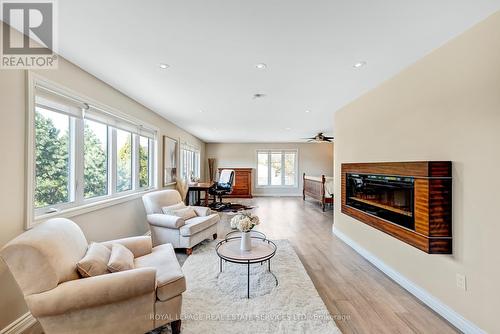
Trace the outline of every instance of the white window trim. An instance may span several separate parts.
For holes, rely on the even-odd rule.
[[[37,224],[50,218],[59,217],[68,218],[136,199],[147,193],[158,189],[158,164],[160,160],[158,157],[159,131],[157,127],[135,118],[117,110],[51,81],[31,71],[27,71],[26,104],[27,108],[26,117],[27,140],[26,145],[26,160],[27,164],[26,173],[25,229],[29,229]],[[67,203],[53,206],[58,208],[57,212],[36,215],[34,207],[35,173],[35,131],[34,127],[35,111],[35,85],[40,85],[59,93],[109,112],[116,116],[144,126],[152,130],[156,133],[153,147],[151,148],[152,156],[150,175],[150,186],[146,188],[139,188],[138,175],[137,171],[133,171],[133,181],[136,186],[131,190],[117,193],[113,186],[116,178],[114,150],[108,150],[108,166],[109,170],[108,185],[108,195],[89,199],[85,199],[83,193],[83,181],[81,177],[73,183],[76,188],[73,194],[73,203]],[[82,154],[75,154],[74,165],[75,177],[84,174],[77,170],[83,168]],[[76,150],[83,146],[82,139],[77,136],[74,141]],[[116,145],[112,135],[109,135],[108,146]],[[138,140],[139,136],[135,134],[134,138]]]
[[[298,180],[298,175],[299,167],[298,169],[299,159],[299,149],[257,149],[255,154],[256,160],[256,171],[255,184],[255,188],[268,189],[295,189],[299,187]],[[295,161],[294,165],[295,169],[295,174],[294,185],[259,185],[258,180],[258,153],[269,153],[272,152],[280,152],[282,155],[282,165],[284,161],[284,153],[288,152],[295,153]],[[270,172],[271,174],[270,160],[268,166],[268,182],[270,182],[271,178]],[[284,171],[282,174],[282,183],[284,180]]]

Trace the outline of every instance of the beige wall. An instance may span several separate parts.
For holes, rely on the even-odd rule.
[[[0,180],[2,187],[0,194],[0,247],[16,236],[23,232],[24,223],[25,181],[25,161],[24,157],[26,136],[25,129],[25,103],[26,71],[18,70],[0,70],[0,154],[3,158],[1,163]],[[61,58],[57,70],[36,71],[46,78],[99,102],[110,106],[156,126],[160,129],[159,138],[165,134],[201,146],[202,159],[204,159],[204,143],[99,80]],[[89,240],[101,240],[143,234],[147,229],[144,210],[140,198],[131,201],[72,218],[76,222],[80,225]],[[22,295],[3,262],[0,265],[0,330],[27,311]],[[158,175],[161,169],[158,165]]]
[[[339,205],[335,208],[334,227],[390,266],[484,330],[493,333],[500,333],[500,323],[497,318],[500,307],[500,289],[498,282],[500,267],[498,263],[500,226],[498,212],[500,200],[500,167],[500,12],[483,22],[411,66],[396,76],[337,112],[334,119],[335,137],[335,175],[339,175],[342,162],[359,162],[431,160],[453,160],[453,255],[428,255],[341,213]],[[464,273],[467,277],[467,292],[456,288],[455,273]],[[340,184],[336,183],[336,195],[340,196]]]
[[[323,174],[329,176],[333,175],[333,144],[323,143],[319,144],[313,143],[270,143],[266,144],[262,143],[206,143],[206,154],[207,158],[216,158],[217,167],[241,167],[254,168],[253,175],[253,194],[257,196],[260,195],[296,195],[302,194],[302,173],[309,175],[319,176]],[[255,188],[256,171],[255,169],[257,165],[256,158],[256,151],[259,149],[298,149],[298,174],[299,183],[298,187],[289,189],[270,188]]]

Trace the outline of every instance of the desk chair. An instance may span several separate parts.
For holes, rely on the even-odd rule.
[[[228,169],[223,169],[220,173],[219,179],[209,190],[209,194],[213,196],[213,203],[209,206],[213,209],[219,211],[231,205],[231,203],[222,203],[222,196],[230,194],[232,192],[235,181],[235,171]],[[217,196],[219,198],[219,202],[216,201]]]

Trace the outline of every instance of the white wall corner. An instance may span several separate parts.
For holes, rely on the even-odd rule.
[[[29,311],[27,313],[23,315],[7,326],[0,331],[0,334],[21,334],[36,324],[36,320]]]
[[[337,228],[335,228],[335,223],[332,228],[333,233],[363,257],[401,286],[448,321],[461,331],[467,334],[483,334],[487,333],[470,321],[466,319],[427,291],[414,283],[392,268],[373,254],[351,239]]]

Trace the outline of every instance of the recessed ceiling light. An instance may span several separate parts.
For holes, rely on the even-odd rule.
[[[305,113],[310,113],[310,110],[305,110]]]
[[[254,66],[258,69],[266,69],[267,67],[268,66],[264,63],[259,63]]]
[[[203,113],[204,111],[203,110],[199,110],[199,113]]]
[[[287,131],[292,129],[290,127],[286,127],[285,130],[287,130]]]
[[[364,61],[360,61],[356,63],[352,66],[355,68],[360,68],[366,65],[366,62]]]
[[[253,95],[253,99],[258,99],[266,97],[266,95],[262,93],[257,93]]]
[[[170,67],[169,65],[164,63],[160,63],[159,67],[162,69],[166,69]]]

